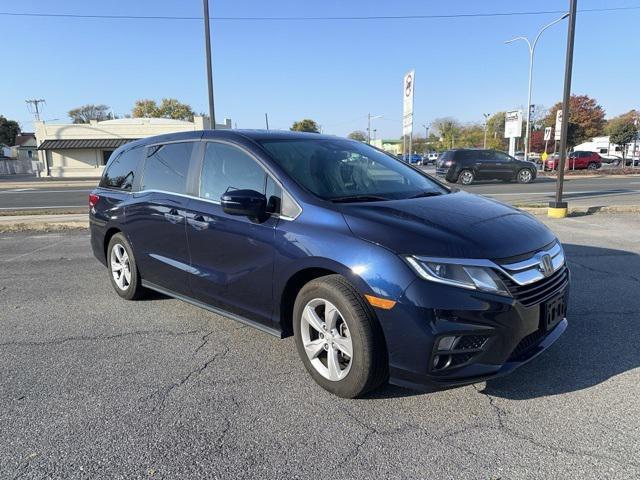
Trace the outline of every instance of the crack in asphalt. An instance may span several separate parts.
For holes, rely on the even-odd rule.
[[[212,330],[206,334],[202,336],[202,342],[195,350],[191,356],[195,356],[208,342],[209,336],[213,334],[215,330]]]
[[[85,341],[107,341],[134,336],[142,336],[165,335],[174,337],[194,335],[201,332],[201,330],[192,330],[181,332],[176,332],[168,330],[142,330],[138,331],[126,332],[110,335],[82,336],[74,336],[58,338],[44,341],[13,341],[0,343],[0,347],[15,346],[38,346],[59,345],[70,342]]]
[[[223,358],[227,355],[230,349],[227,345],[221,344],[224,351],[215,353],[199,367],[190,370],[178,381],[157,389],[150,394],[141,398],[139,401],[145,402],[157,396],[160,398],[160,404],[153,409],[153,411],[160,410],[164,407],[166,400],[172,391],[183,386],[192,378],[199,376],[203,372],[214,362],[218,359]]]
[[[477,427],[489,430],[497,430],[511,436],[531,444],[552,453],[564,453],[564,454],[609,461],[624,467],[629,467],[640,468],[640,463],[631,461],[624,462],[618,458],[593,452],[584,451],[576,449],[572,449],[562,446],[555,446],[540,442],[532,437],[517,431],[507,426],[503,420],[509,415],[496,403],[495,398],[484,390],[480,391],[474,383],[473,388],[481,395],[487,397],[490,407],[494,410],[498,423],[498,427]]]

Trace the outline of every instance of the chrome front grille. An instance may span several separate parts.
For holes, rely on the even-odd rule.
[[[501,272],[499,273],[505,285],[513,297],[525,306],[531,306],[542,303],[563,291],[568,284],[569,278],[569,273],[567,268],[564,264],[557,271],[550,276],[536,282],[525,285],[519,285],[508,276]]]

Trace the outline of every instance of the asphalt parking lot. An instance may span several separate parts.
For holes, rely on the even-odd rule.
[[[91,255],[87,232],[0,234],[0,478],[452,478],[459,479],[566,478],[640,478],[640,328],[640,215],[598,215],[555,220],[543,219],[563,240],[573,276],[568,331],[549,351],[510,376],[485,383],[425,395],[389,386],[363,400],[344,400],[331,396],[311,381],[297,357],[292,339],[280,340],[192,306],[157,295],[146,301],[124,302],[111,289],[105,270]]]

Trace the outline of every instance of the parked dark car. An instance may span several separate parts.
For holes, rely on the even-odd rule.
[[[537,172],[536,165],[531,162],[518,160],[501,151],[480,149],[453,149],[441,154],[436,165],[436,174],[443,177],[449,182],[453,183],[458,182],[465,185],[471,184],[475,180],[482,180],[497,179],[505,181],[516,181],[520,183],[530,183],[536,178]]]
[[[292,334],[301,359],[312,378],[326,389],[342,397],[357,397],[385,382],[419,389],[468,384],[505,374],[534,358],[565,331],[569,275],[561,245],[549,229],[531,216],[495,201],[450,189],[417,169],[364,143],[313,133],[216,130],[171,134],[135,141],[115,150],[96,189],[89,195],[91,243],[95,256],[107,267],[111,284],[120,297],[134,301],[152,289],[283,338]]]
[[[598,153],[589,151],[574,151],[576,152],[571,152],[567,158],[567,162],[566,164],[568,169],[575,170],[585,169],[594,170],[601,168],[602,164],[602,159]],[[559,163],[559,156],[555,155],[549,157],[545,163],[545,170],[557,170]]]

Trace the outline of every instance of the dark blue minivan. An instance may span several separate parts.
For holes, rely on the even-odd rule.
[[[217,130],[169,134],[125,144],[112,155],[98,187],[90,195],[91,244],[95,255],[108,269],[113,288],[122,297],[133,301],[153,289],[284,338],[293,334],[301,360],[317,384],[340,396],[353,399],[386,382],[419,389],[474,383],[506,373],[527,362],[551,345],[565,331],[569,276],[561,244],[552,232],[530,215],[489,199],[450,189],[413,166],[361,142],[317,134],[264,131]]]

